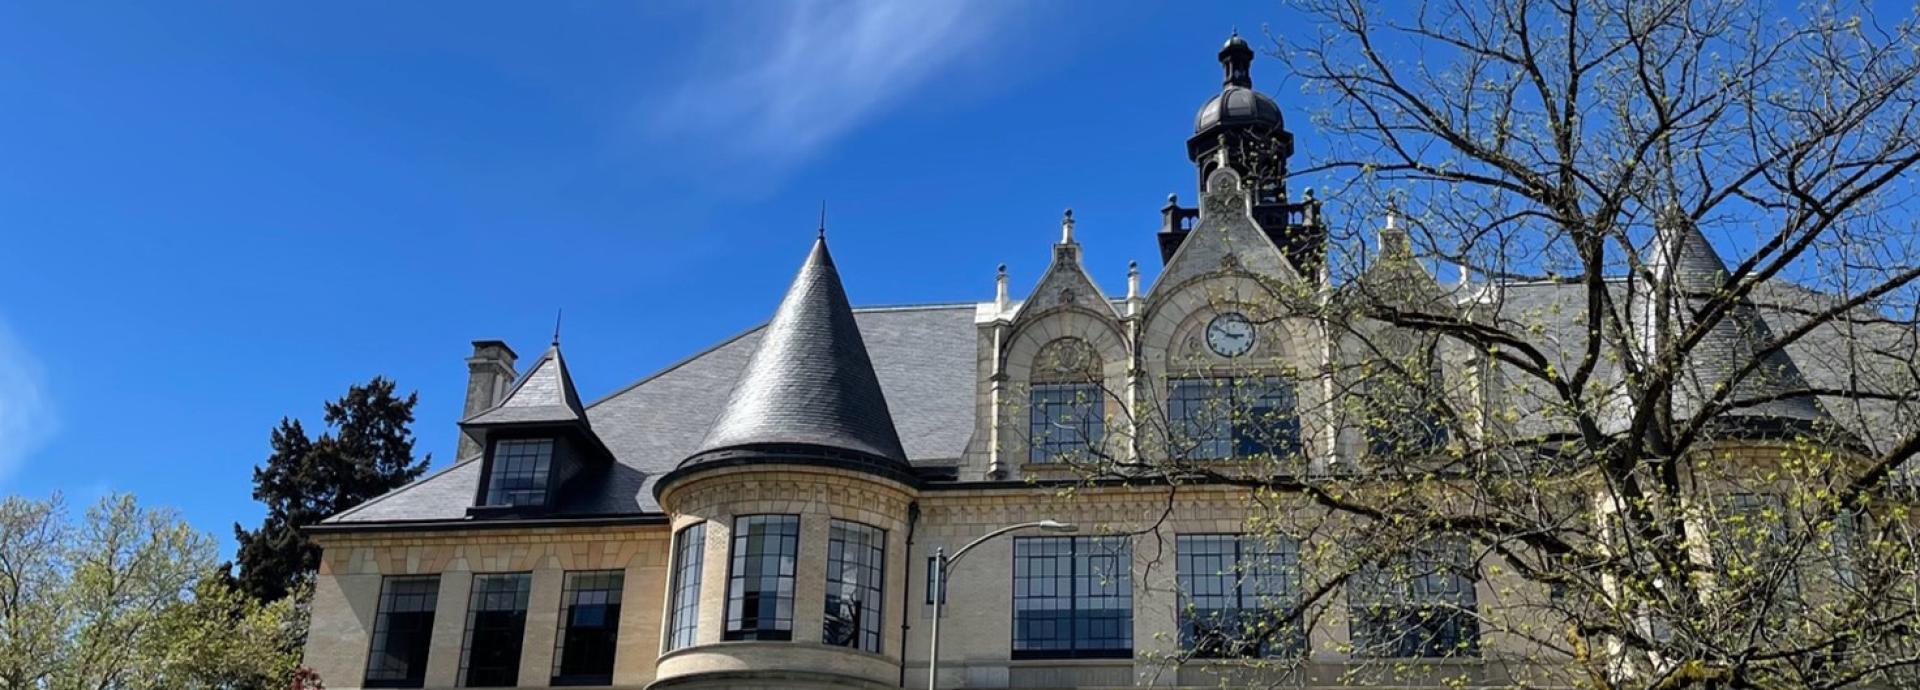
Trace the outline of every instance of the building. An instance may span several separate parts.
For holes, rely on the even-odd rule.
[[[1169,665],[1207,636],[1193,606],[1243,615],[1235,581],[1208,581],[1225,564],[1254,560],[1298,569],[1303,544],[1246,539],[1248,492],[1231,486],[1186,485],[1173,501],[1163,485],[1083,481],[1073,457],[1143,458],[1184,435],[1188,458],[1287,457],[1310,473],[1335,472],[1379,437],[1294,411],[1336,408],[1337,388],[1290,381],[1330,359],[1341,341],[1317,323],[1278,316],[1265,294],[1279,284],[1312,294],[1328,279],[1320,205],[1282,182],[1293,143],[1277,103],[1251,87],[1252,50],[1236,35],[1220,50],[1224,87],[1200,109],[1188,147],[1202,193],[1197,209],[1167,202],[1158,236],[1165,270],[1143,290],[1135,273],[1121,294],[1102,291],[1083,268],[1069,212],[1047,270],[1024,299],[1013,300],[1003,270],[995,299],[977,304],[851,308],[822,232],[771,320],[590,404],[578,396],[558,341],[525,366],[505,342],[474,342],[458,463],[312,528],[324,551],[305,661],[332,687],[884,688],[926,685],[933,617],[932,559],[1003,527],[1057,519],[1081,526],[1075,535],[1031,529],[982,543],[952,570],[941,627],[941,688],[1219,686],[1227,668],[1201,660]],[[1359,614],[1285,626],[1256,647],[1301,661],[1286,671],[1298,686],[1366,684],[1366,658],[1432,659],[1393,685],[1564,683],[1551,661],[1521,639],[1445,616],[1399,646],[1368,642],[1380,632]],[[1497,292],[1505,309],[1558,309],[1578,295],[1557,284],[1445,285],[1411,261],[1392,261],[1405,237],[1387,220],[1373,277],[1426,299],[1473,299]],[[1477,609],[1478,602],[1551,595],[1449,570],[1435,574],[1420,593],[1491,621],[1526,615],[1524,607]],[[1787,395],[1727,416],[1740,429],[1812,428],[1829,420],[1817,399]],[[1704,281],[1727,270],[1700,233],[1679,229],[1655,270],[1678,281]],[[1702,351],[1753,352],[1769,317],[1747,308]],[[1500,393],[1463,358],[1442,367],[1452,393],[1472,403]],[[1818,355],[1793,348],[1771,354],[1766,387],[1832,374],[1798,364]],[[1183,432],[1117,428],[1152,397]],[[1253,417],[1204,419],[1220,400],[1248,401]],[[1422,443],[1445,443],[1444,431],[1415,424]],[[1710,390],[1718,363],[1701,361],[1698,376]]]

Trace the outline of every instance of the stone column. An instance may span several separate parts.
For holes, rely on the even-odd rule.
[[[549,554],[532,574],[530,596],[522,645],[518,684],[523,687],[546,687],[550,683],[555,646],[558,631],[565,573],[556,559]]]
[[[432,637],[424,684],[428,687],[456,687],[458,679],[472,579],[472,571],[448,571],[442,574],[439,585]]]

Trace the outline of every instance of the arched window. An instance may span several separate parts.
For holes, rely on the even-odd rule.
[[[1061,338],[1048,343],[1036,355],[1029,384],[1029,462],[1049,463],[1088,458],[1097,454],[1104,431],[1104,393],[1101,383],[1102,361],[1091,345],[1077,338]]]

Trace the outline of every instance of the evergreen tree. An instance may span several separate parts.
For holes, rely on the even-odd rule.
[[[299,530],[413,481],[426,470],[431,456],[414,457],[411,425],[418,393],[398,397],[392,380],[377,376],[366,384],[352,386],[344,397],[326,404],[324,419],[329,430],[311,439],[298,420],[283,418],[271,436],[272,454],[254,472],[254,497],[268,508],[262,525],[250,531],[236,524],[240,589],[264,601],[278,600],[312,576],[318,565],[319,551]]]

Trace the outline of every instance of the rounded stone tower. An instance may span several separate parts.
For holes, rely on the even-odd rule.
[[[663,645],[654,688],[727,688],[748,685],[790,688],[894,688],[900,673],[907,522],[916,483],[823,236],[817,241],[774,316],[759,334],[759,343],[700,448],[657,482],[654,491],[675,529]]]

